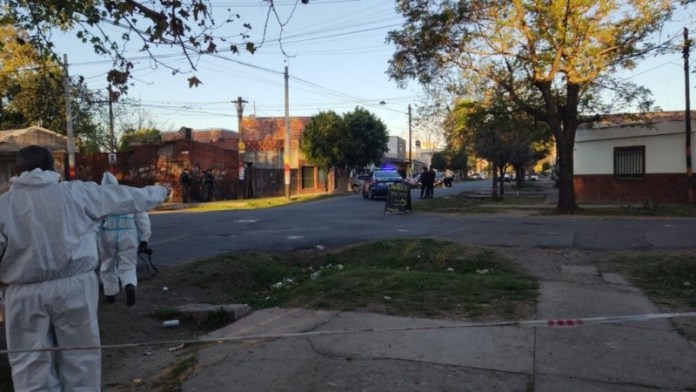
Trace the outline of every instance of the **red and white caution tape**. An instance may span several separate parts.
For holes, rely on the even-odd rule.
[[[679,313],[669,313],[634,315],[582,318],[564,318],[540,320],[506,321],[479,323],[466,323],[424,326],[383,328],[372,328],[349,330],[334,330],[273,334],[248,335],[217,338],[208,338],[184,340],[173,340],[94,346],[60,347],[6,350],[0,350],[0,354],[7,354],[37,352],[49,352],[87,350],[101,350],[123,348],[129,348],[158,345],[175,345],[217,343],[256,340],[268,340],[285,338],[348,334],[427,330],[469,328],[514,326],[538,328],[548,327],[553,328],[571,328],[591,325],[610,324],[629,322],[637,322],[661,319],[692,317],[696,317],[696,312],[683,312]]]

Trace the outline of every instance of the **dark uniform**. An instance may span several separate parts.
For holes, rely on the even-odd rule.
[[[191,177],[190,176],[187,169],[184,169],[179,178],[179,181],[181,185],[182,189],[182,199],[184,203],[188,203],[190,194]]]

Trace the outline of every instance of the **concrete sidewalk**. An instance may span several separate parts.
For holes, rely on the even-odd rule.
[[[504,326],[359,333],[296,337],[218,344],[198,354],[199,368],[183,385],[183,391],[506,391],[691,391],[696,389],[696,347],[676,332],[669,320],[648,321],[564,328]],[[561,265],[559,274],[541,277],[540,294],[536,318],[541,320],[660,313],[647,298],[616,274],[599,272],[592,265]],[[399,328],[463,324],[459,321],[396,317],[364,313],[315,311],[299,309],[269,309],[255,312],[210,336],[219,337],[323,331]]]

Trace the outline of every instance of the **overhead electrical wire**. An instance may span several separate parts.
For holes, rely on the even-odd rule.
[[[345,107],[354,107],[356,102],[365,106],[383,109],[398,113],[402,113],[387,106],[381,106],[374,102],[339,92],[294,76],[290,75],[291,79],[310,88],[311,89],[298,89],[308,92],[331,97],[337,97],[347,99],[350,103],[344,104]],[[258,66],[245,62],[230,58],[219,53],[207,55],[223,60],[231,62],[258,70],[282,76],[282,72],[264,67]],[[273,81],[265,80],[261,78],[257,78],[257,80],[281,86],[283,84],[279,81]],[[175,106],[174,110],[186,110],[188,113],[188,109]],[[340,107],[340,104],[333,104],[332,107]],[[150,107],[152,108],[163,109],[162,107]],[[304,105],[310,108],[314,106]],[[179,57],[183,58],[183,53]],[[293,89],[298,90],[295,86]],[[294,105],[296,108],[298,105]]]
[[[291,46],[320,41],[324,42],[331,41],[336,42],[344,37],[367,34],[393,27],[399,24],[388,24],[374,27],[374,23],[384,23],[394,19],[384,17],[389,14],[385,12],[379,14],[371,13],[370,18],[355,16],[365,12],[369,12],[374,6],[324,22],[324,24],[330,24],[330,28],[321,28],[317,29],[317,25],[311,26],[312,30],[301,34],[297,33],[283,37],[282,44]],[[383,109],[397,113],[402,113],[385,105],[380,105],[374,100],[369,100],[352,96],[291,75],[290,79],[294,81],[292,90],[308,92],[320,96],[339,99],[330,103],[331,108],[352,107],[358,104],[370,107]],[[206,111],[198,111],[191,108],[211,104],[186,102],[189,106],[172,104],[166,101],[157,104],[153,101],[134,103],[129,100],[128,105],[143,107],[158,110],[170,110],[229,117],[231,114]],[[230,62],[260,72],[277,76],[283,75],[281,71],[253,64],[249,62],[231,58],[223,54],[226,51],[222,49],[220,53],[204,54],[205,58],[214,58],[226,62]],[[178,63],[187,62],[186,55],[180,52],[165,54],[156,54],[157,60],[172,60],[168,62],[173,68]],[[345,53],[366,52],[367,48],[349,48],[342,50],[335,49],[329,53],[325,51],[316,55],[334,55]],[[160,66],[151,65],[134,68],[140,78],[157,71]],[[280,79],[271,79],[254,76],[247,73],[245,78],[279,86],[283,85]],[[77,63],[71,63],[69,67],[89,66],[103,64],[113,64],[112,58],[101,61],[93,61]],[[151,55],[128,58],[135,62],[146,60],[152,60]],[[280,38],[266,41],[264,45],[271,47],[275,45],[280,45]],[[104,72],[94,76],[87,76],[85,80],[93,80],[106,74]],[[215,67],[210,65],[198,65],[199,69],[211,69]],[[292,106],[314,108],[313,103]],[[240,76],[237,70],[233,74],[227,70],[227,74],[231,76]],[[378,51],[383,48],[372,46],[370,50]],[[322,100],[317,106],[326,105],[327,100]],[[227,102],[217,102],[216,105],[230,104]],[[336,23],[337,20],[344,20],[343,24]],[[130,27],[115,25],[124,29]],[[226,70],[216,70],[225,74]],[[196,48],[187,48],[195,52]],[[335,1],[340,2],[352,2],[350,1]],[[345,20],[350,17],[354,19]]]

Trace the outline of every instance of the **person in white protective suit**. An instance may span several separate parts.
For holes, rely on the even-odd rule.
[[[99,241],[99,249],[101,261],[100,275],[103,286],[105,303],[115,303],[115,297],[119,290],[119,280],[126,292],[126,304],[132,307],[135,303],[135,289],[137,285],[137,252],[141,249],[147,249],[147,243],[151,235],[150,220],[146,212],[140,212],[133,214],[128,214],[108,217],[103,220],[101,227]],[[118,184],[116,177],[108,172],[104,172],[101,185],[113,185]]]
[[[140,189],[117,185],[100,186],[96,183],[79,181],[61,182],[59,174],[54,171],[53,156],[47,149],[36,145],[20,149],[16,163],[17,176],[10,178],[10,190],[0,196],[0,281],[8,285],[4,291],[6,334],[15,391],[51,391],[92,392],[100,390],[101,376],[101,353],[99,349],[63,350],[72,347],[99,347],[100,341],[97,317],[98,293],[98,278],[94,272],[98,264],[97,237],[101,222],[106,216],[150,210],[167,198],[168,188],[160,186],[150,186]],[[50,351],[38,351],[57,347],[62,349]]]

